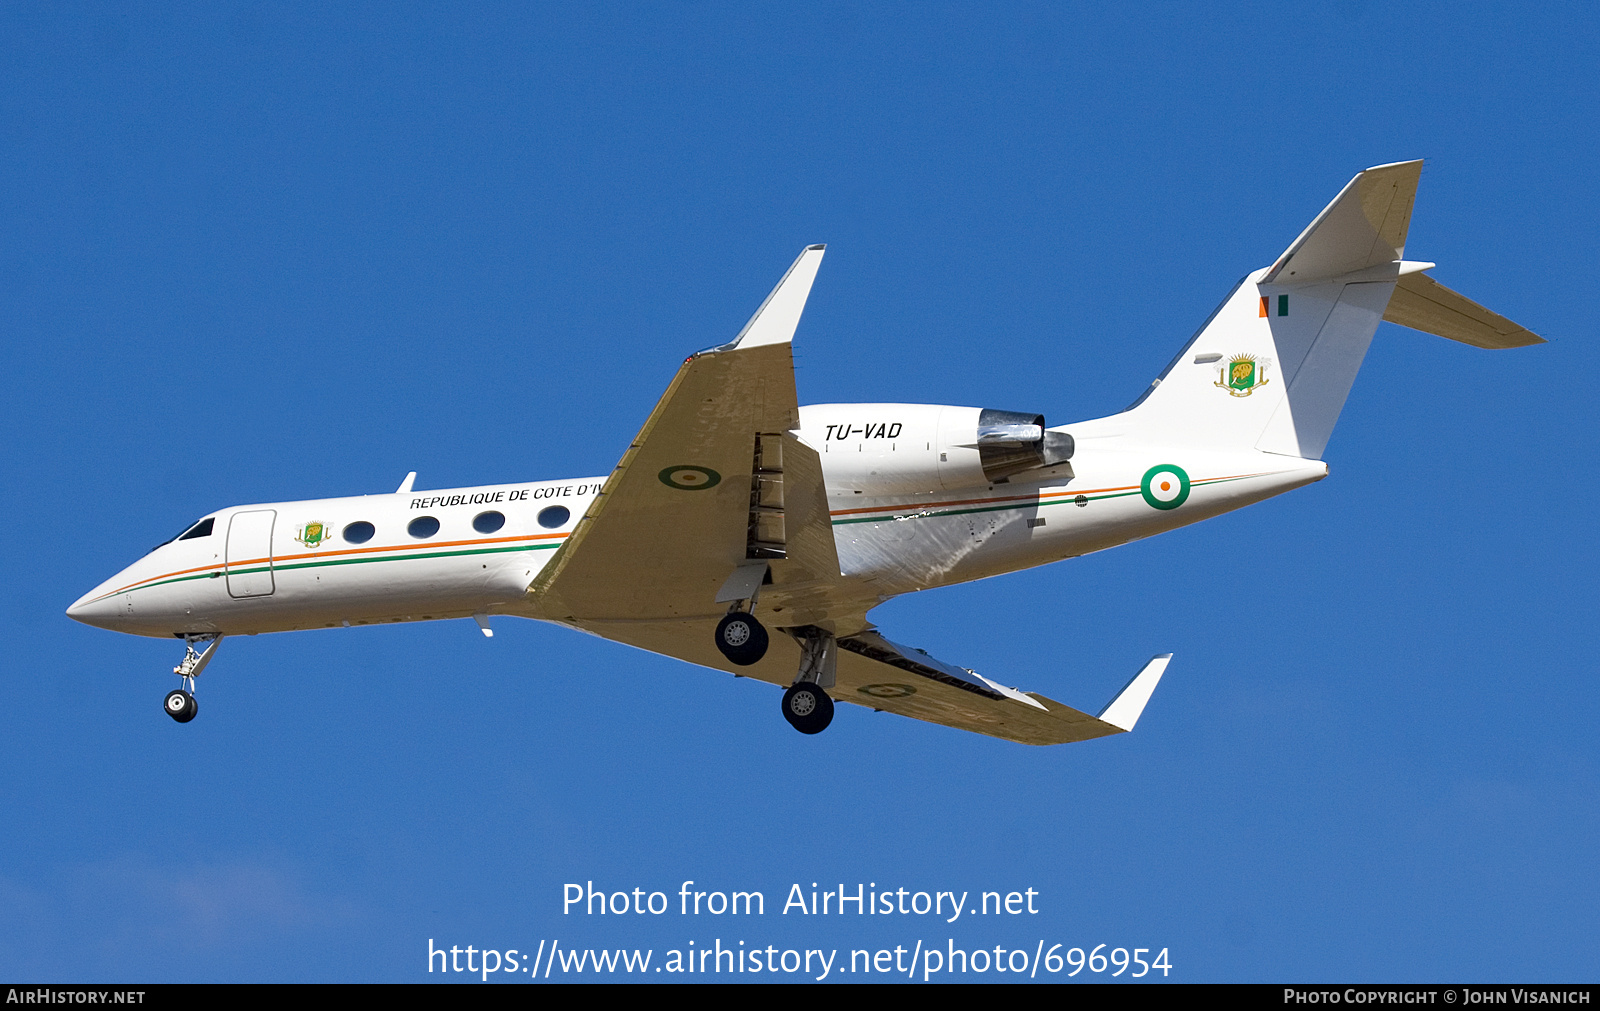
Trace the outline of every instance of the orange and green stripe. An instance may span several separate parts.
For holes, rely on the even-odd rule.
[[[1081,498],[1085,503],[1141,495],[1140,484],[1074,491],[1064,491],[1005,497],[956,500],[918,505],[895,505],[831,511],[833,526],[912,519],[1028,509],[1042,506],[1075,503]],[[1194,480],[1190,484],[1194,487],[1219,484],[1261,476],[1257,473]]]
[[[252,573],[392,561],[494,554],[554,549],[569,536],[566,532],[510,537],[441,542],[425,546],[420,552],[412,545],[392,545],[286,555],[274,558],[262,557],[179,570],[147,578],[98,596],[92,602],[128,592],[186,581]],[[459,550],[438,550],[455,547]]]

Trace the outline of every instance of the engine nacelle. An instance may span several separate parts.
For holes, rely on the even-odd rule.
[[[1067,433],[1047,431],[1043,415],[951,406],[890,404],[812,405],[801,409],[801,428],[804,439],[818,450],[830,487],[869,494],[901,495],[977,488],[1009,480],[1067,462],[1073,453],[1073,440]]]

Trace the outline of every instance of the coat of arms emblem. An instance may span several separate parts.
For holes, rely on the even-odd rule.
[[[1231,396],[1246,397],[1269,381],[1266,377],[1266,371],[1271,361],[1246,354],[1233,356],[1219,368],[1219,379],[1214,385],[1227,391]]]
[[[294,539],[307,547],[314,548],[331,536],[330,532],[323,522],[314,521],[307,523],[299,529]]]

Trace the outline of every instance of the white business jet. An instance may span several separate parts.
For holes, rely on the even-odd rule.
[[[539,619],[785,688],[781,710],[796,730],[813,735],[830,725],[835,699],[1031,745],[1079,741],[1132,730],[1171,656],[1157,655],[1095,716],[889,640],[867,618],[872,608],[893,596],[1072,558],[1206,519],[1324,478],[1323,452],[1380,319],[1480,347],[1511,349],[1543,340],[1434,281],[1403,253],[1421,161],[1378,166],[1358,174],[1271,266],[1247,274],[1132,407],[1110,417],[1051,427],[1040,413],[933,405],[869,404],[798,406],[790,346],[825,248],[808,246],[734,340],[689,357],[611,473],[598,477],[417,492],[410,474],[395,494],[236,506],[208,515],[72,604],[68,616],[105,629],[184,640],[188,647],[165,710],[180,723],[195,717],[194,683],[227,635],[470,617],[488,637],[494,615]]]

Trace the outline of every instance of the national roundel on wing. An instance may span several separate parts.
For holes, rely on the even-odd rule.
[[[1150,468],[1143,477],[1141,484],[1141,495],[1152,508],[1166,510],[1174,509],[1183,504],[1189,495],[1191,487],[1190,479],[1183,469],[1175,465],[1166,464]]]
[[[658,476],[659,480],[670,487],[682,490],[704,490],[715,486],[721,481],[721,475],[716,471],[705,467],[681,465],[663,469]]]

